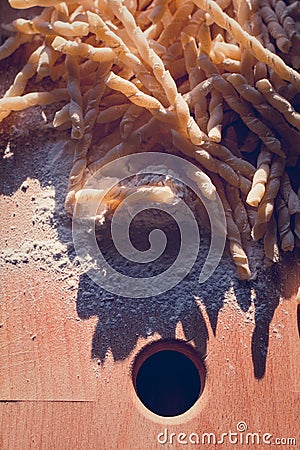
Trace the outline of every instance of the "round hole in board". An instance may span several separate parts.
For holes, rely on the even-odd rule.
[[[190,345],[180,341],[174,341],[170,342],[160,341],[147,347],[137,356],[133,369],[133,380],[136,393],[140,400],[148,410],[162,417],[174,417],[182,414],[189,410],[196,402],[203,391],[205,370],[204,365],[196,351]]]

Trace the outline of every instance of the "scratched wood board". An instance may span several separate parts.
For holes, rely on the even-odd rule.
[[[157,416],[147,410],[136,396],[132,380],[132,364],[139,351],[147,345],[161,338],[187,340],[203,357],[203,336],[201,327],[194,326],[191,333],[183,322],[193,322],[193,315],[177,322],[176,328],[150,334],[140,333],[138,319],[129,312],[121,317],[122,322],[109,334],[103,326],[103,317],[93,311],[85,316],[78,307],[78,284],[69,289],[66,283],[51,270],[40,270],[38,263],[10,264],[1,273],[0,340],[0,448],[5,450],[54,449],[140,450],[166,448],[197,448],[197,445],[178,443],[178,436],[185,440],[193,433],[201,437],[203,433],[211,433],[219,440],[223,433],[236,432],[238,422],[246,424],[249,432],[272,435],[272,444],[277,437],[284,442],[276,448],[296,448],[299,444],[300,352],[296,313],[295,294],[300,283],[299,266],[296,256],[285,259],[278,275],[278,287],[282,297],[266,299],[275,306],[270,309],[270,320],[262,324],[250,318],[229,303],[221,307],[214,325],[205,305],[199,302],[197,306],[207,332],[205,350],[206,378],[204,392],[191,410],[177,418],[165,418]],[[25,172],[21,153],[26,142],[30,145],[32,136],[25,134],[16,140],[18,147],[12,147],[12,167],[5,172],[6,182],[15,186],[9,193],[2,189],[0,204],[1,222],[0,248],[16,244],[27,236],[45,239],[46,231],[32,223],[35,208],[31,198],[40,194],[41,188],[27,158]],[[94,351],[103,337],[103,329],[112,340],[112,348],[100,354]],[[0,18],[11,18],[12,11],[1,3]],[[232,448],[227,440],[224,444],[204,444],[203,448]],[[20,185],[30,174],[29,189],[24,193]],[[260,341],[267,343],[265,356],[259,352]],[[289,446],[283,443],[289,438],[296,439],[298,444]],[[11,143],[7,129],[1,145]],[[19,174],[19,178],[11,180],[10,175],[12,169]],[[194,303],[193,293],[186,290],[186,297]],[[134,340],[128,329],[137,330]],[[254,448],[241,444],[235,448]],[[270,293],[266,279],[266,297]],[[23,122],[15,117],[20,128]],[[258,302],[253,308],[254,315]],[[125,344],[130,337],[130,345]]]
[[[270,329],[270,342],[265,376],[260,380],[254,380],[252,362],[248,352],[251,346],[251,330],[248,326],[240,325],[237,317],[233,318],[231,308],[225,308],[215,336],[210,332],[206,363],[207,367],[207,378],[203,395],[189,412],[180,417],[168,419],[156,416],[148,411],[140,402],[134,393],[131,376],[131,365],[135,355],[141,348],[152,340],[159,339],[158,335],[139,340],[131,355],[126,360],[115,362],[109,354],[95,382],[97,396],[95,402],[20,402],[5,402],[1,404],[1,426],[2,448],[9,449],[33,448],[72,449],[118,449],[131,448],[139,450],[163,447],[157,440],[160,433],[176,434],[183,433],[214,433],[218,436],[231,430],[234,432],[238,423],[243,422],[247,424],[249,432],[270,433],[275,438],[300,438],[296,413],[299,407],[299,393],[295,387],[295,371],[291,362],[299,356],[299,346],[297,324],[290,318],[295,316],[295,306],[292,298],[277,308]],[[65,342],[65,350],[69,361],[76,356],[74,345],[67,345],[78,338],[77,330],[68,330],[68,338]],[[54,388],[57,380],[44,376],[42,384],[46,392]],[[272,326],[280,323],[288,332],[283,332],[280,340],[272,330]],[[77,362],[77,372],[83,373],[90,361],[83,358]],[[51,342],[51,328],[47,334],[49,341],[49,350],[58,357],[57,345]],[[32,382],[38,385],[43,374],[35,371]],[[73,384],[74,391],[76,388],[76,381],[62,375],[61,379]],[[17,374],[11,374],[9,380],[14,386],[16,378],[22,380]],[[179,323],[177,330],[177,337],[183,339],[184,335]],[[44,364],[44,355],[40,353],[36,363]],[[45,319],[50,316],[43,311],[41,316]],[[180,448],[177,443],[166,448]],[[81,345],[88,345],[87,339]],[[28,388],[25,383],[23,393]],[[10,361],[15,359],[12,353]],[[230,448],[227,443],[223,448]],[[50,298],[52,290],[48,290]],[[65,368],[71,370],[66,363]]]

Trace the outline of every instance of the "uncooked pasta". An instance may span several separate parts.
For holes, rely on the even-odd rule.
[[[71,217],[76,202],[95,202],[101,196],[97,190],[85,188],[86,182],[99,168],[121,156],[157,149],[192,159],[200,171],[189,175],[209,201],[218,192],[225,211],[229,247],[240,279],[250,279],[252,274],[247,255],[251,239],[263,241],[267,264],[279,262],[279,249],[290,252],[300,242],[300,223],[299,176],[292,177],[299,167],[300,131],[299,95],[300,87],[300,18],[297,0],[102,0],[9,0],[10,5],[18,10],[19,17],[4,26],[7,38],[0,47],[0,60],[9,57],[23,45],[31,52],[28,60],[0,101],[0,121],[4,121],[12,111],[18,111],[37,105],[58,104],[53,123],[54,128],[69,130],[74,156],[66,201],[66,210]],[[151,184],[144,187],[138,186],[135,191],[136,198],[148,198],[167,203],[173,201],[175,193],[168,186]],[[133,191],[124,187],[113,193],[109,205],[112,210]],[[53,86],[49,91],[33,90],[32,86],[48,76]],[[40,13],[31,19],[22,18],[22,9],[40,6]],[[95,129],[98,137],[97,145],[92,141]],[[26,90],[31,79],[31,93]]]

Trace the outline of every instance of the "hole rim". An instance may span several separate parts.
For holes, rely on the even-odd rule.
[[[131,376],[134,389],[134,395],[138,405],[142,410],[146,416],[150,416],[158,422],[164,421],[176,423],[179,419],[180,423],[186,417],[190,417],[196,410],[197,412],[200,403],[203,399],[203,394],[205,387],[207,370],[205,365],[204,356],[200,353],[192,342],[181,339],[163,339],[149,343],[140,349],[133,359],[131,366]],[[152,411],[143,403],[138,394],[136,381],[138,373],[144,362],[153,355],[162,351],[172,351],[180,353],[187,357],[194,365],[198,372],[200,383],[200,390],[197,398],[193,405],[187,410],[177,415],[171,416],[164,416]]]

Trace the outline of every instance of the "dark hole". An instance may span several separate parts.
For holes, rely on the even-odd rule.
[[[154,354],[144,361],[139,370],[136,377],[136,391],[138,396],[144,405],[151,411],[158,415],[168,417],[180,415],[190,409],[197,400],[200,394],[201,386],[199,371],[191,360],[186,356],[178,351],[164,350]]]

